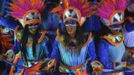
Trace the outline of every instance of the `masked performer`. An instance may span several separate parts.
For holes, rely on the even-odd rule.
[[[14,2],[10,4],[11,14],[14,18],[20,21],[22,25],[22,28],[21,26],[17,26],[15,30],[15,34],[17,41],[19,45],[19,49],[20,51],[15,57],[14,64],[16,64],[18,62],[19,58],[23,58],[24,63],[23,64],[25,68],[26,69],[21,70],[20,74],[21,73],[23,75],[24,71],[25,71],[26,74],[31,74],[29,75],[38,74],[43,74],[41,73],[40,73],[39,68],[41,64],[40,63],[41,61],[45,61],[43,60],[48,57],[49,51],[48,53],[47,44],[46,46],[48,39],[46,35],[45,37],[45,35],[47,31],[42,30],[42,22],[41,24],[42,16],[42,11],[44,7],[45,6],[43,1],[41,0],[15,0],[17,1],[12,1]],[[13,66],[10,72],[10,75],[12,75],[14,71],[14,66]]]
[[[123,56],[125,52],[125,47],[123,43],[124,38],[124,34],[122,30],[122,26],[121,26],[124,21],[124,11],[126,7],[126,0],[102,0],[101,3],[100,8],[98,8],[97,16],[98,15],[100,17],[104,27],[101,32],[97,34],[99,34],[98,45],[97,43],[98,54],[100,61],[103,63],[104,67],[104,68],[109,69],[120,69],[125,66],[125,64],[126,63],[121,63],[123,58]],[[124,65],[121,66],[121,65],[117,65],[117,63],[120,64],[124,64]],[[120,66],[120,67],[118,67],[116,66]]]
[[[6,27],[0,26],[0,67],[1,65],[0,71],[0,75],[5,75],[7,71],[8,73],[10,66],[9,67],[7,63],[6,65],[6,63],[2,61],[2,60],[4,56],[8,61],[12,61],[13,59],[13,57],[12,57],[14,54],[12,48],[13,50],[13,38],[11,38],[11,34],[9,33],[8,32],[8,28]],[[10,30],[9,29],[9,31],[10,31]]]
[[[63,5],[59,6],[52,10],[52,13],[56,13],[56,14],[61,16],[63,20],[63,24],[59,25],[59,29],[57,31],[57,37],[56,39],[53,47],[53,51],[51,57],[56,59],[57,63],[60,63],[58,67],[59,73],[60,75],[65,73],[83,75],[87,75],[87,68],[91,68],[89,67],[92,66],[86,63],[91,62],[93,66],[94,65],[97,63],[101,65],[99,62],[95,61],[96,57],[94,44],[93,40],[93,36],[91,32],[84,32],[84,29],[82,28],[86,17],[88,17],[93,14],[93,10],[95,7],[91,6],[93,7],[89,8],[92,3],[93,2],[86,2],[86,0],[64,0],[63,3]]]
[[[133,40],[134,32],[134,0],[127,0],[128,2],[128,4],[125,15],[125,19],[126,19],[124,27],[125,37],[124,43],[125,43],[127,51],[128,51],[130,56],[129,57],[129,61],[130,59],[134,60],[134,42],[133,44],[134,38]],[[134,62],[133,61],[133,63],[134,63]]]

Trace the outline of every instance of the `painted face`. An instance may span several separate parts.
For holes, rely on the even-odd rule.
[[[70,35],[74,34],[72,35],[75,35],[77,27],[77,25],[75,24],[66,24],[66,29],[68,34]]]
[[[28,25],[29,32],[32,34],[35,34],[38,28],[39,24],[30,24],[32,25]]]

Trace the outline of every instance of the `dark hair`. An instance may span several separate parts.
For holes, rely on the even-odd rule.
[[[29,31],[28,26],[27,24],[25,28],[24,28],[22,37],[21,41],[22,47],[21,46],[22,55],[24,56],[24,60],[27,61],[27,56],[26,58],[27,54],[26,45],[28,41],[28,36],[31,35],[33,39],[32,47],[33,55],[34,57],[36,52],[36,47],[38,39],[37,38],[38,36],[37,35],[39,32],[39,26],[35,34],[33,36]]]

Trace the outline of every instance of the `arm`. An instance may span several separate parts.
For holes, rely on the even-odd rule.
[[[60,61],[60,54],[58,46],[58,42],[56,41],[54,41],[54,43],[52,47],[53,47],[53,52],[52,50],[51,57],[52,59],[56,59],[57,62]]]
[[[44,51],[43,50],[44,54],[44,55],[46,58],[49,57],[50,53],[49,55],[48,43],[48,39],[49,40],[47,36],[45,36],[45,39],[44,37],[42,44],[43,42],[42,46]]]
[[[94,61],[96,58],[96,54],[95,47],[93,39],[91,39],[91,41],[89,45],[88,46],[88,58],[91,58],[91,61]]]
[[[109,56],[110,58],[108,50],[108,45],[104,40],[100,40],[97,46],[98,52],[98,56],[100,61],[101,61],[104,66],[104,68],[108,69],[113,68],[113,66],[112,61],[111,63]]]
[[[19,53],[15,55],[15,58],[13,62],[15,64],[17,64],[19,59],[21,58],[21,54],[20,56],[21,52],[19,52]],[[14,74],[15,66],[12,66],[10,70],[10,71],[9,75],[13,75]]]
[[[54,70],[55,71],[59,64],[60,56],[60,54],[58,48],[58,44],[56,40],[53,44],[52,49],[53,47],[53,50],[51,54],[50,59],[46,59],[43,64],[41,68],[39,69],[43,69],[47,72],[48,72],[52,73],[50,72]],[[55,68],[55,66],[56,66],[56,67]]]
[[[94,70],[92,71],[93,73],[97,71],[101,71],[103,68],[102,64],[97,60],[96,51],[93,39],[92,38],[90,44],[89,42],[88,51],[88,58],[90,58],[89,66],[90,65],[89,67],[92,67],[91,68],[91,69],[89,68],[89,70],[91,70],[89,71]]]

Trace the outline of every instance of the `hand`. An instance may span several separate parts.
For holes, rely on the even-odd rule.
[[[118,70],[123,69],[126,67],[126,62],[121,62],[117,63],[118,62],[114,63],[114,69],[120,69]]]
[[[3,55],[6,56],[8,61],[13,61],[14,57],[15,59],[15,55],[13,51],[13,50],[9,50],[6,52],[7,53]]]
[[[103,70],[103,66],[100,62],[96,60],[96,61],[91,62],[91,65],[93,69],[93,73],[98,71],[98,72]]]
[[[56,60],[54,59],[45,59],[47,60],[43,61],[43,65],[42,63],[40,70],[44,70],[48,72],[50,72],[54,71],[55,65],[56,67]]]

